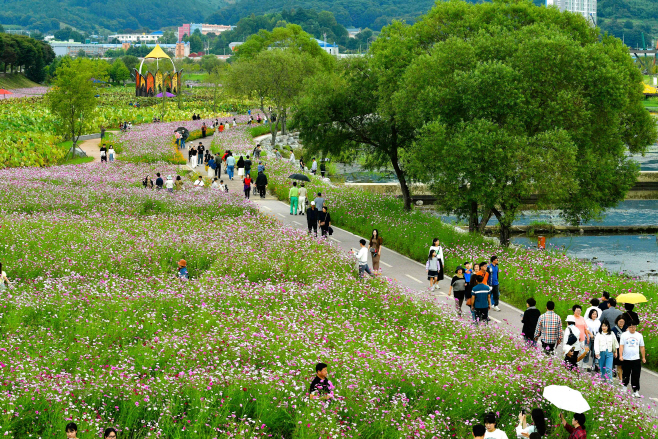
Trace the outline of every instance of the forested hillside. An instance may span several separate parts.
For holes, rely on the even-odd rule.
[[[176,1],[172,0],[0,0],[0,23],[20,25],[45,32],[59,29],[61,22],[90,34],[105,29],[116,31],[147,29],[154,30],[169,26],[177,26],[183,23],[203,21],[216,24],[237,24],[242,18],[267,14],[277,14],[305,9],[332,12],[339,24],[344,25],[379,30],[393,19],[402,19],[412,23],[429,10],[436,0],[194,0]],[[601,29],[623,39],[630,46],[641,46],[643,32],[648,46],[658,35],[658,0],[598,0],[599,25]],[[532,0],[539,5],[545,4],[545,0]],[[482,0],[466,0],[474,3]]]

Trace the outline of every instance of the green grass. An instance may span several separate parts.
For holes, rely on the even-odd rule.
[[[40,85],[27,79],[25,76],[19,73],[7,74],[0,74],[0,88],[9,89],[25,88],[36,87],[40,86]]]
[[[266,134],[270,134],[271,132],[270,126],[268,123],[267,125],[263,124],[264,125],[260,125],[254,126],[255,127],[249,129],[250,135],[253,137],[258,137]]]
[[[87,163],[95,161],[93,157],[76,157],[78,158],[69,159],[62,163],[62,165],[75,165]]]
[[[209,78],[209,74],[207,73],[191,73],[187,74],[184,74],[184,79],[192,81],[206,82]]]

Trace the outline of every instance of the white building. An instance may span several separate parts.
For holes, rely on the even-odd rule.
[[[162,33],[154,33],[150,34],[117,34],[108,36],[110,42],[115,38],[121,42],[129,42],[134,43],[138,41],[143,42],[150,43],[154,43],[158,41],[161,36],[162,38]]]
[[[586,18],[592,25],[596,25],[597,21],[597,0],[546,0],[546,6],[554,6],[563,11],[567,11],[579,14]]]
[[[315,39],[315,40],[320,46],[322,48],[327,52],[332,55],[339,55],[339,47],[336,45],[325,42],[323,40]]]

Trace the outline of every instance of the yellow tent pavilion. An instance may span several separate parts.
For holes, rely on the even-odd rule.
[[[164,59],[162,58],[170,59],[170,58],[162,49],[159,45],[154,46],[156,47],[144,58],[159,59]]]

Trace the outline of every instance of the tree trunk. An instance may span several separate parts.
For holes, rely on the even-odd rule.
[[[474,233],[477,229],[478,231],[478,205],[477,201],[471,201],[470,205],[469,226],[469,233]]]
[[[392,147],[391,160],[394,170],[399,181],[401,191],[403,196],[404,204],[404,208],[407,212],[411,210],[411,198],[410,191],[407,184],[404,173],[399,166],[398,162],[397,147]]]
[[[500,229],[500,233],[499,237],[501,246],[505,247],[509,247],[510,243],[511,231],[511,224],[508,224],[508,218],[504,218],[503,216],[497,209],[493,208],[492,210],[499,222]]]
[[[287,135],[287,125],[286,120],[287,122],[287,116],[286,109],[284,108],[279,110],[279,119],[281,122],[281,130],[283,135]]]
[[[488,222],[493,215],[493,213],[492,209],[487,209],[484,213],[480,222],[478,226],[478,231],[483,234],[484,234]]]
[[[272,128],[271,113],[265,112],[263,99],[261,97],[260,107],[261,111],[267,116],[271,134],[271,143],[272,147],[274,147],[276,143],[276,138],[277,132],[276,127],[275,125],[273,130]]]

